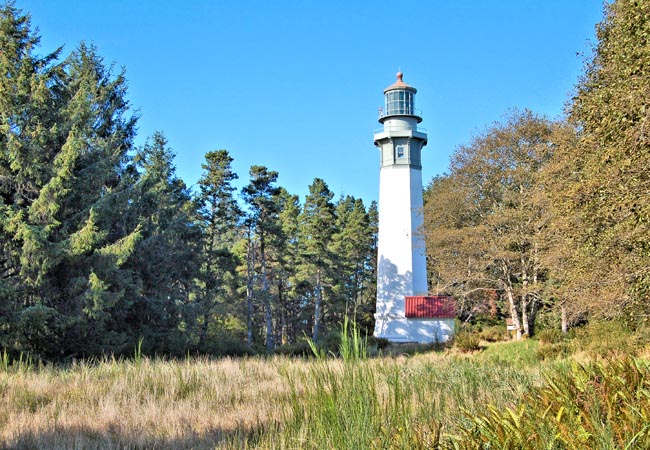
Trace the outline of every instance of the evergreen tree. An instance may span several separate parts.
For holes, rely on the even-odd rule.
[[[374,315],[376,311],[377,285],[376,281],[377,271],[377,247],[378,225],[378,206],[376,201],[372,201],[367,211],[368,223],[368,246],[366,252],[366,265],[362,281],[362,288],[360,295],[359,303],[357,307],[357,322],[365,331],[368,336],[373,334],[375,323]]]
[[[275,246],[276,260],[275,281],[277,293],[277,303],[279,327],[278,334],[280,343],[284,344],[294,342],[299,334],[299,323],[301,316],[300,296],[297,288],[300,283],[297,269],[300,263],[299,244],[299,218],[301,207],[298,195],[289,194],[284,188],[280,188],[278,196],[280,207],[279,219],[281,232]]]
[[[126,213],[135,226],[140,225],[142,238],[137,245],[130,266],[138,282],[140,295],[136,297],[129,318],[135,333],[143,337],[145,352],[183,355],[188,343],[180,334],[181,317],[187,317],[186,310],[197,269],[199,252],[195,243],[199,240],[200,235],[193,201],[184,182],[176,176],[173,161],[174,155],[162,133],[156,132],[136,154],[134,163],[139,172],[130,208]]]
[[[334,260],[336,264],[336,284],[334,291],[339,304],[333,309],[334,315],[332,321],[341,321],[343,316],[355,317],[362,298],[362,293],[371,283],[372,262],[375,257],[372,247],[373,235],[370,225],[370,218],[361,199],[356,199],[350,195],[340,198],[335,206],[336,230],[332,237],[330,248],[335,256]]]
[[[275,346],[274,340],[272,303],[268,273],[268,257],[267,252],[268,248],[278,236],[280,232],[280,227],[278,216],[280,210],[277,198],[280,192],[276,185],[278,173],[274,171],[269,171],[265,166],[252,166],[250,170],[250,183],[242,189],[242,194],[248,208],[248,216],[246,220],[249,231],[249,253],[250,257],[248,269],[248,278],[251,285],[248,298],[249,304],[249,336],[252,336],[252,319],[250,315],[253,298],[254,275],[258,275],[261,285],[258,294],[264,304],[264,317],[266,333],[265,337],[267,352],[272,352]],[[259,262],[259,272],[255,273],[255,262]]]
[[[64,96],[67,105],[62,109],[60,124],[66,139],[57,150],[51,165],[51,174],[29,206],[13,222],[12,232],[22,245],[20,249],[20,269],[21,283],[30,303],[39,310],[24,310],[22,319],[30,324],[21,328],[20,347],[47,355],[73,354],[125,349],[131,343],[125,329],[125,317],[137,288],[130,272],[123,267],[133,252],[140,237],[140,227],[127,228],[117,213],[128,207],[130,178],[123,175],[135,130],[135,118],[127,115],[126,87],[123,74],[114,77],[97,55],[95,49],[82,44],[67,60]],[[49,334],[47,344],[35,343],[33,335]]]
[[[11,2],[0,5],[0,102],[0,299],[0,346],[12,349],[15,345],[16,332],[20,329],[15,325],[25,311],[36,306],[34,296],[23,286],[21,274],[21,251],[23,243],[17,233],[24,222],[27,211],[51,175],[50,165],[62,138],[62,133],[59,127],[61,106],[65,99],[61,95],[63,68],[56,61],[61,49],[43,57],[34,54],[41,38],[31,31],[30,17],[24,14]],[[41,313],[49,318],[54,315],[54,311],[41,308],[33,314]],[[43,324],[44,320],[36,318],[35,322]],[[37,325],[38,329],[46,326]]]
[[[200,190],[198,198],[199,210],[202,221],[202,259],[200,277],[201,286],[196,304],[200,327],[198,346],[205,349],[208,330],[211,321],[219,314],[234,313],[234,298],[236,290],[236,258],[231,249],[237,237],[237,226],[241,213],[233,194],[235,190],[231,183],[238,178],[231,168],[232,158],[226,150],[209,151],[205,157],[206,161],[202,166],[204,172],[198,183]]]
[[[314,313],[313,317],[312,340],[317,341],[319,336],[320,326],[325,289],[332,287],[332,268],[334,264],[333,255],[329,247],[330,241],[335,232],[336,221],[334,206],[332,202],[333,194],[323,180],[319,178],[315,178],[309,188],[309,194],[306,198],[302,214],[300,218],[301,226],[301,244],[304,261],[304,275],[309,281],[313,290]]]

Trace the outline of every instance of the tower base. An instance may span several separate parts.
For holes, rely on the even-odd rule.
[[[408,342],[428,344],[429,343],[442,343],[446,342],[452,338],[454,334],[454,318],[432,318],[420,319],[401,317],[396,317],[376,316],[374,337],[383,338],[395,343],[404,343]]]

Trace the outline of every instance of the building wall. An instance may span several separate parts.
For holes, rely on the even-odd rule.
[[[388,319],[379,319],[376,325],[382,332],[379,336],[376,332],[375,336],[388,339],[392,342],[402,343],[406,342],[429,343],[437,342],[442,343],[446,342],[452,338],[454,334],[454,319],[408,319],[404,317],[395,317]]]
[[[423,223],[422,208],[422,184],[421,169],[408,165],[388,165],[382,167],[380,171],[379,225],[378,242],[378,264],[377,283],[378,287],[375,336],[386,338],[392,341],[433,342],[433,331],[427,331],[435,321],[425,324],[409,323],[405,316],[405,296],[426,295],[428,291],[424,240],[420,230]],[[389,141],[386,145],[392,145]]]

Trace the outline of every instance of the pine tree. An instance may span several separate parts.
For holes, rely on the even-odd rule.
[[[18,234],[25,221],[27,210],[51,175],[50,166],[62,137],[59,127],[62,98],[60,93],[63,70],[61,64],[55,63],[61,49],[43,57],[34,54],[41,38],[32,32],[29,15],[25,15],[10,2],[0,5],[0,101],[0,296],[3,300],[0,304],[0,347],[14,348],[18,322],[23,313],[37,305],[32,293],[23,285],[21,277],[21,251],[23,244]],[[46,321],[56,321],[55,311],[41,306],[28,322],[37,324],[34,336],[47,327]]]
[[[362,200],[348,195],[340,199],[335,206],[336,224],[336,232],[333,234],[330,249],[336,257],[336,279],[335,294],[338,300],[336,320],[342,321],[344,315],[351,318],[356,316],[357,310],[361,303],[362,293],[371,283],[371,274],[372,262],[375,256],[372,250],[373,234],[370,225],[370,219]]]
[[[200,277],[201,287],[196,304],[200,327],[198,348],[205,348],[208,329],[214,317],[218,314],[224,315],[226,311],[233,312],[237,261],[232,249],[237,237],[237,228],[241,213],[233,194],[235,190],[231,183],[238,178],[231,168],[232,159],[226,150],[209,151],[205,157],[206,161],[202,166],[204,172],[198,183],[200,190],[198,198],[199,209],[202,220],[202,256]]]
[[[130,207],[126,213],[133,226],[140,226],[142,239],[138,243],[129,265],[138,284],[140,295],[134,298],[132,312],[129,317],[134,331],[143,338],[143,351],[181,355],[185,353],[187,341],[180,333],[181,317],[187,318],[186,310],[197,269],[199,252],[196,245],[200,237],[194,203],[184,182],[175,175],[174,155],[162,133],[156,132],[135,155],[134,164],[138,172]]]
[[[266,344],[267,352],[271,353],[275,347],[273,327],[273,315],[271,294],[269,285],[268,258],[267,249],[280,234],[280,226],[278,217],[280,210],[277,198],[280,192],[276,185],[278,173],[274,171],[269,171],[265,166],[252,166],[250,170],[250,183],[242,189],[242,194],[248,208],[248,216],[246,220],[249,231],[249,249],[250,259],[248,269],[248,277],[251,287],[248,298],[250,312],[252,308],[254,279],[256,274],[262,285],[257,293],[261,299],[264,306],[264,316],[266,332]],[[249,336],[252,336],[252,319],[249,314]],[[256,270],[255,262],[259,262],[259,273],[251,273]]]
[[[276,328],[277,342],[284,344],[295,342],[298,332],[297,322],[301,316],[300,311],[299,296],[296,289],[299,282],[297,278],[297,269],[300,259],[298,243],[299,235],[299,228],[298,219],[301,207],[299,197],[288,192],[280,186],[277,198],[279,205],[279,232],[272,246],[272,258],[274,263],[273,280],[275,287],[275,299],[277,314],[277,324]]]
[[[378,224],[378,206],[376,201],[372,201],[367,210],[368,226],[368,240],[365,255],[365,266],[363,270],[363,275],[361,279],[362,286],[357,307],[357,322],[366,335],[372,335],[375,324],[374,315],[376,311],[377,285],[376,281],[377,267],[377,246]]]
[[[304,275],[309,281],[313,290],[314,307],[312,337],[313,341],[318,341],[325,290],[332,287],[332,280],[333,255],[329,248],[329,243],[335,231],[335,214],[332,199],[334,195],[323,180],[319,178],[315,178],[309,188],[309,194],[306,198],[302,214],[300,218],[301,226],[301,244],[304,261]]]

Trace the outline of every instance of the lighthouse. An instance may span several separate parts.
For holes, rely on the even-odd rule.
[[[379,121],[384,127],[374,133],[374,143],[380,152],[379,221],[378,230],[377,293],[374,336],[394,342],[416,342],[421,343],[444,342],[453,335],[455,309],[452,298],[443,295],[429,296],[427,280],[425,242],[422,232],[423,219],[422,150],[428,141],[426,132],[417,125],[423,121],[419,111],[415,109],[415,97],[417,90],[403,81],[403,74],[398,71],[396,82],[384,90],[385,104],[380,110]]]

